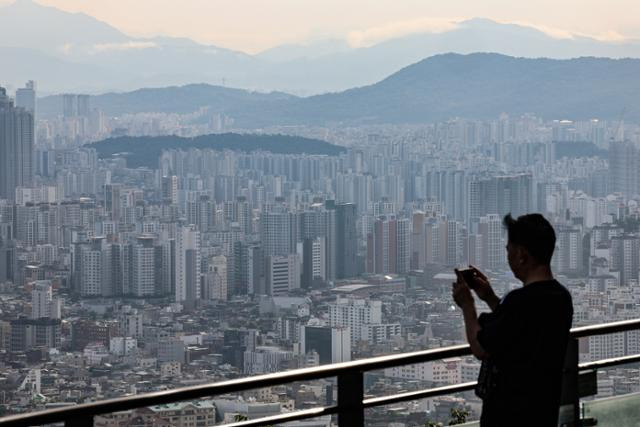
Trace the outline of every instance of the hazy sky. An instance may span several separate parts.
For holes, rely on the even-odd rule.
[[[440,31],[450,27],[449,22],[475,17],[486,17],[502,22],[514,22],[531,24],[557,36],[566,36],[573,33],[589,35],[607,39],[640,38],[640,0],[421,0],[234,0],[230,1],[210,0],[37,0],[42,4],[50,5],[67,11],[84,12],[108,23],[131,35],[138,36],[166,35],[188,37],[198,41],[252,53],[283,43],[298,43],[321,38],[335,37],[348,39],[352,45],[366,45],[394,36],[426,30]],[[13,0],[0,0],[0,4],[10,4]]]

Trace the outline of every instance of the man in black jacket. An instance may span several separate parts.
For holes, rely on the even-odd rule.
[[[528,214],[514,219],[508,214],[503,222],[508,234],[507,254],[509,265],[515,276],[525,286],[510,292],[501,300],[497,297],[485,275],[475,267],[471,267],[472,273],[466,276],[456,270],[457,280],[453,285],[453,298],[463,313],[467,338],[473,353],[483,364],[476,393],[483,399],[481,427],[508,426],[557,426],[564,358],[572,321],[573,310],[571,297],[567,289],[554,279],[550,265],[556,241],[555,233],[549,222],[541,214]],[[470,288],[491,308],[492,312],[477,316],[474,300]]]

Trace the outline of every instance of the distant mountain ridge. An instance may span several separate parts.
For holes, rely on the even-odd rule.
[[[565,60],[517,58],[496,54],[445,54],[428,58],[405,68],[375,84],[341,92],[307,97],[297,97],[280,93],[265,94],[205,85],[150,89],[120,94],[108,94],[92,97],[92,104],[112,114],[146,111],[160,111],[191,112],[205,106],[234,118],[237,127],[256,128],[273,125],[287,125],[341,123],[415,123],[446,119],[453,117],[482,118],[495,118],[502,112],[517,114],[531,112],[548,119],[561,118],[573,119],[616,118],[624,106],[627,111],[626,119],[640,121],[640,59],[620,59],[584,58]],[[45,110],[60,103],[59,99],[49,97],[41,100],[40,105]]]
[[[144,88],[129,92],[119,93],[108,93],[91,97],[92,107],[99,108],[109,115],[115,115],[127,113],[153,112],[176,113],[187,113],[195,111],[202,107],[209,107],[212,111],[224,113],[230,107],[248,112],[257,108],[268,108],[279,101],[291,100],[297,98],[286,93],[278,92],[264,93],[204,84],[191,84],[183,86],[174,86],[162,88]],[[62,94],[40,98],[38,105],[39,113],[45,117],[59,114],[62,103]]]
[[[281,91],[302,95],[339,91],[375,83],[404,67],[430,56],[451,52],[464,54],[478,52],[496,52],[512,56],[566,58],[585,56],[619,57],[640,57],[640,42],[636,40],[609,42],[578,36],[562,39],[552,37],[532,27],[502,23],[480,18],[455,23],[448,32],[413,34],[384,41],[368,47],[355,48],[342,39],[320,40],[306,44],[277,46],[255,55],[211,45],[201,44],[185,38],[160,37],[144,38],[129,36],[108,24],[82,13],[69,13],[28,0],[19,0],[13,4],[0,8],[0,57],[10,59],[3,62],[0,84],[22,85],[26,79],[36,79],[42,93],[124,91],[144,87],[178,86],[198,82],[263,91]]]
[[[628,59],[582,58],[567,60],[516,58],[503,55],[478,53],[466,55],[450,54],[434,56],[407,67],[375,84],[334,94],[321,95],[298,100],[285,116],[305,118],[314,117],[324,121],[354,120],[374,122],[414,122],[446,119],[456,116],[474,118],[495,118],[502,112],[517,114],[532,112],[547,118],[589,119],[593,117],[615,118],[625,105],[629,111],[628,118],[640,119],[640,59]]]
[[[163,150],[176,149],[188,150],[192,148],[201,149],[226,150],[249,152],[258,151],[264,151],[279,154],[337,155],[345,151],[343,147],[336,146],[325,141],[295,136],[281,135],[265,135],[227,133],[204,135],[192,138],[186,138],[173,135],[169,136],[147,137],[124,137],[112,138],[92,143],[88,145],[96,149],[101,158],[109,158],[115,155],[121,155],[127,159],[127,166],[133,168],[142,167],[157,168],[159,157]]]

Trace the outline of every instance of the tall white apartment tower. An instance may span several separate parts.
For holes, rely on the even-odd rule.
[[[494,270],[504,266],[506,260],[503,237],[502,235],[503,231],[502,220],[498,214],[489,214],[479,218],[478,232],[481,236],[481,242],[482,251],[480,255],[482,258],[482,265],[486,268]]]
[[[410,220],[405,218],[397,220],[396,227],[396,269],[397,273],[407,273],[410,268],[411,238],[411,224]]]
[[[266,282],[268,294],[272,296],[287,296],[289,292],[294,289],[300,288],[300,276],[299,259],[297,254],[288,254],[290,255],[271,256],[267,257],[266,266]]]
[[[138,297],[152,296],[156,294],[156,285],[155,250],[153,243],[154,239],[151,235],[142,234],[137,237],[137,242],[132,248],[132,289],[133,294]]]
[[[14,107],[13,101],[8,97],[4,88],[0,87],[0,197],[14,201],[17,187],[32,185],[34,172],[34,117],[32,111],[18,107]]]
[[[181,302],[194,303],[201,297],[200,274],[201,255],[200,250],[200,234],[194,225],[181,227],[177,230],[176,239],[175,262],[175,302]]]
[[[162,188],[161,188],[163,200],[170,204],[178,204],[178,177],[174,175],[171,176],[166,176],[162,177]]]
[[[20,88],[16,90],[16,100],[15,98],[16,107],[20,107],[32,113],[35,118],[36,110],[36,86],[35,81],[31,80],[26,83],[24,88]]]
[[[105,238],[101,236],[92,238],[88,245],[83,245],[81,251],[80,293],[83,297],[106,296],[111,296],[113,293],[113,287],[111,271],[111,253],[107,251]]]
[[[227,257],[223,255],[216,256],[213,256],[209,261],[206,273],[204,279],[204,284],[203,289],[204,293],[203,298],[211,300],[217,300],[226,301],[228,298],[228,294]]]
[[[295,216],[289,212],[283,211],[278,211],[274,212],[262,212],[260,219],[260,231],[262,244],[265,255],[287,255],[295,252],[295,242],[293,232],[295,228]]]
[[[32,301],[32,310],[31,319],[50,318],[52,317],[51,309],[52,307],[52,286],[50,280],[39,280],[34,283],[32,293],[31,291]]]

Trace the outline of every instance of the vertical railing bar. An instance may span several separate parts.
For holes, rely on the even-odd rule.
[[[569,338],[567,345],[563,367],[561,398],[561,404],[565,407],[570,406],[571,410],[571,414],[563,413],[560,421],[562,425],[569,425],[573,427],[579,427],[581,423],[579,387],[578,354],[578,338]]]
[[[363,407],[364,392],[363,371],[352,371],[338,375],[338,427],[364,427],[364,405]]]
[[[64,422],[65,427],[94,427],[94,419],[93,415],[85,415],[83,416],[79,416],[75,418],[66,419]]]

